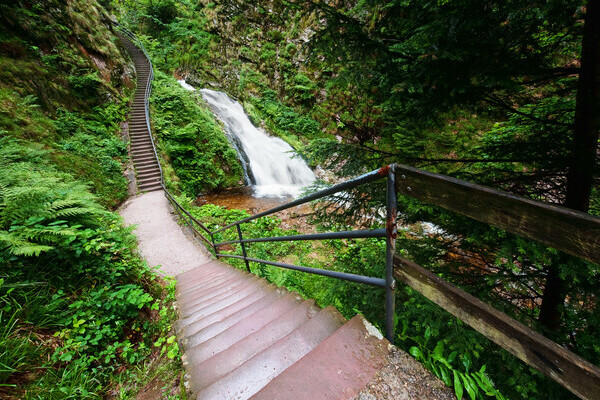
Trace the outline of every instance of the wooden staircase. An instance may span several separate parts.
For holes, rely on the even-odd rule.
[[[178,291],[177,295],[180,317],[177,329],[184,351],[184,363],[187,373],[186,386],[194,399],[347,399],[359,393],[385,364],[391,345],[360,315],[347,322],[333,306],[321,309],[311,300],[305,300],[295,294],[269,284],[253,275],[235,269],[218,261],[214,261],[178,276]]]
[[[145,90],[150,79],[151,67],[143,52],[136,47],[127,37],[121,36],[122,42],[134,61],[137,75],[137,88],[135,92],[134,98],[129,117],[130,154],[136,171],[136,180],[139,191],[145,192],[157,190],[161,189],[161,173],[147,125],[145,110]]]

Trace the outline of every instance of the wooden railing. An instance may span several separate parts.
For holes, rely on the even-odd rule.
[[[463,215],[504,230],[539,242],[595,263],[600,263],[600,219],[584,213],[549,204],[539,202],[461,180],[402,165],[393,165],[392,170],[396,175],[396,191],[400,193]],[[417,264],[396,255],[394,259],[394,277],[408,285],[515,356],[559,383],[583,399],[600,399],[600,368],[569,351],[533,330],[440,278]]]

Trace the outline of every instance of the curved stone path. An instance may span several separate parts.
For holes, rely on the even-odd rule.
[[[140,255],[153,267],[158,266],[158,273],[162,275],[175,276],[209,262],[211,258],[207,250],[194,240],[190,240],[175,220],[169,209],[168,201],[162,190],[145,193],[135,196],[126,201],[119,211],[126,224],[136,226],[134,233],[138,238]]]

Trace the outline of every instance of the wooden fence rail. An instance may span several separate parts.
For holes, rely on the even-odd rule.
[[[595,263],[600,263],[600,218],[558,206],[542,203],[484,186],[402,165],[393,165],[391,169],[395,174],[397,192],[472,218],[476,220],[541,243]],[[395,255],[394,260],[394,277],[407,284],[420,293],[526,363],[534,367],[584,399],[600,400],[600,368],[569,351],[538,333],[460,289],[446,282],[436,275],[415,263]]]
[[[600,399],[600,368],[599,368],[524,325],[460,289],[448,283],[424,268],[408,260],[395,256],[394,263],[395,268],[394,273],[395,278],[405,283],[441,307],[529,365],[534,367],[559,383],[583,399]]]
[[[397,192],[458,213],[518,235],[532,239],[570,254],[600,264],[600,219],[584,213],[558,206],[539,202],[502,191],[454,178],[417,169],[412,167],[396,164],[395,166]]]

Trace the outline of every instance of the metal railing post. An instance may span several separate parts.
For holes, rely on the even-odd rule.
[[[243,255],[246,266],[249,273],[251,272],[249,265],[249,263],[246,252],[245,245],[242,241],[243,239],[241,229],[239,223],[237,226],[236,224],[238,235],[238,236],[242,250]]]
[[[387,178],[387,207],[386,228],[386,269],[385,273],[386,285],[386,337],[393,345],[395,333],[394,325],[395,307],[395,288],[396,284],[393,274],[394,265],[393,264],[393,258],[396,246],[397,228],[397,198],[395,184],[395,166],[393,163],[390,167]]]
[[[211,239],[213,246],[213,250],[214,248],[216,258],[219,259],[219,252],[217,247],[215,243],[214,235],[211,232],[210,234]]]

